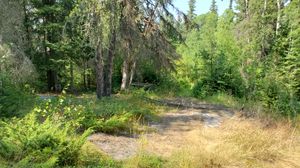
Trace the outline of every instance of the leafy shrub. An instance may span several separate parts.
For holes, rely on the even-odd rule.
[[[91,98],[76,98],[64,95],[52,99],[44,100],[40,101],[40,106],[35,108],[34,110],[42,120],[43,119],[50,116],[55,117],[62,122],[66,122],[70,123],[73,128],[77,130],[85,130],[91,128],[97,132],[114,133],[125,133],[125,132],[129,133],[136,129],[140,122],[147,120],[151,120],[155,117],[155,113],[161,108],[157,106],[142,100],[141,93],[134,92],[134,94],[130,94],[122,96],[118,96],[110,98],[105,98],[98,100]]]
[[[21,116],[32,108],[34,97],[23,89],[15,84],[14,84],[5,76],[0,74],[0,117],[6,117]]]
[[[161,107],[156,106],[146,101],[141,100],[142,98],[140,95],[141,93],[134,92],[134,94],[127,95],[110,98],[106,98],[101,100],[94,101],[94,103],[90,106],[88,111],[93,111],[94,119],[93,123],[93,127],[96,131],[110,133],[131,132],[136,129],[136,126],[141,122],[148,120],[153,120],[155,117],[155,113],[157,113]]]
[[[260,99],[263,103],[265,108],[276,113],[284,116],[288,116],[291,118],[296,118],[300,110],[300,103],[289,91],[284,85],[280,84],[280,82],[269,79],[264,79],[264,84],[262,87],[260,94],[261,95]]]
[[[95,130],[107,133],[117,133],[129,131],[132,127],[132,123],[130,118],[131,118],[129,114],[126,114],[122,115],[115,115],[110,118],[106,120],[99,120],[95,126],[93,127]]]
[[[175,77],[166,73],[160,76],[160,82],[159,82],[157,87],[154,91],[159,94],[161,95],[172,96],[189,96],[191,95],[190,90],[190,85],[188,84],[184,81],[176,79]]]
[[[206,81],[200,81],[198,82],[197,82],[193,89],[193,93],[194,97],[200,98],[204,98],[208,96],[211,96],[213,94],[213,90],[212,89]]]
[[[40,118],[51,117],[55,117],[62,122],[66,122],[70,124],[73,128],[78,129],[83,128],[81,129],[86,129],[90,127],[86,124],[92,121],[89,121],[96,116],[85,106],[89,106],[89,103],[85,104],[81,104],[77,101],[71,97],[67,97],[64,95],[62,95],[56,98],[44,100],[41,101],[39,106],[35,108],[34,109],[35,113],[39,115]]]
[[[91,131],[87,131],[80,136],[77,136],[72,128],[71,124],[67,122],[64,123],[58,120],[54,117],[48,117],[41,121],[34,112],[21,119],[13,119],[9,122],[1,122],[1,130],[0,136],[2,137],[0,141],[0,155],[9,165],[19,167],[50,167],[61,166],[76,165],[78,161],[79,155],[81,148]]]
[[[231,95],[231,94],[237,97],[243,97],[244,95],[244,86],[239,76],[232,77],[231,75],[225,73],[221,75],[212,77],[208,77],[204,79],[198,81],[193,88],[193,96],[199,98],[204,98],[208,96],[212,96],[214,93],[223,92],[224,92]]]

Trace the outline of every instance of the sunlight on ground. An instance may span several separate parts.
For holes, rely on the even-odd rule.
[[[181,137],[174,138],[170,144],[164,141],[151,142],[146,139],[141,139],[140,153],[154,153],[159,156],[161,156],[167,160],[164,164],[164,167],[185,168],[214,167],[283,167],[300,167],[300,138],[293,128],[288,126],[288,124],[265,125],[257,121],[247,120],[237,118],[226,120],[220,128],[212,128],[200,127],[181,135]],[[145,162],[143,155],[139,154],[136,157],[128,161],[128,167],[139,167],[135,165],[146,164],[141,162]],[[154,143],[161,148],[153,148],[152,143]]]

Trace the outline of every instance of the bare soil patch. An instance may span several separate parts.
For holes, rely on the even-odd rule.
[[[170,156],[172,152],[186,145],[190,140],[190,133],[202,129],[213,129],[219,127],[222,123],[222,121],[231,117],[234,116],[234,112],[223,106],[193,102],[189,102],[185,100],[166,100],[165,104],[174,104],[183,103],[182,105],[178,105],[179,109],[172,110],[162,114],[158,122],[151,122],[147,124],[153,131],[144,133],[144,134],[137,137],[116,136],[104,134],[95,134],[89,137],[89,141],[93,143],[103,151],[115,159],[120,160],[126,159],[131,157],[138,153],[139,150],[145,150],[161,156]]]

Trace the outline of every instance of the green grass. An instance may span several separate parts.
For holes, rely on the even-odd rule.
[[[137,90],[130,93],[117,95],[99,100],[92,94],[87,94],[77,97],[69,95],[62,95],[57,98],[40,103],[40,107],[35,109],[41,116],[48,116],[54,113],[58,113],[67,121],[73,122],[73,125],[78,126],[80,130],[85,130],[91,127],[94,131],[114,134],[123,133],[127,134],[140,133],[147,130],[142,124],[158,119],[158,114],[164,111],[167,108],[150,102],[145,99],[146,92]]]
[[[244,101],[241,99],[236,98],[232,96],[222,92],[218,93],[217,93],[211,96],[209,96],[203,99],[205,101],[209,103],[217,104],[221,104],[226,106],[229,107],[237,109],[239,109],[244,105]]]
[[[143,96],[138,93],[132,93],[134,94],[116,95],[110,98],[104,98],[100,100],[96,100],[95,98],[86,99],[82,102],[81,102],[83,106],[85,106],[87,111],[92,115],[93,119],[84,123],[89,127],[93,127],[96,131],[100,132],[113,133],[125,132],[130,133],[134,132],[137,133],[143,131],[144,126],[143,128],[142,124],[149,121],[157,120],[157,115],[163,111],[164,111],[165,107],[154,104],[144,100]]]
[[[115,95],[110,98],[104,98],[98,101],[94,96],[89,94],[78,97],[67,95],[62,95],[56,98],[43,101],[39,100],[33,110],[27,113],[24,117],[8,120],[0,125],[2,131],[0,143],[0,161],[1,165],[9,167],[14,166],[24,167],[31,165],[34,167],[53,167],[57,166],[61,167],[66,166],[87,167],[85,166],[98,167],[120,167],[120,164],[101,153],[101,151],[91,150],[96,148],[91,146],[91,144],[84,145],[87,134],[82,134],[85,130],[92,129],[96,132],[102,132],[114,134],[132,134],[140,133],[147,130],[143,123],[149,121],[156,120],[158,115],[166,108],[143,100],[144,92],[136,91],[130,94]],[[156,161],[154,161],[149,165],[156,165]],[[73,158],[76,162],[69,163]]]
[[[156,155],[147,153],[145,152],[141,152],[134,157],[123,162],[123,166],[121,167],[128,168],[162,168],[165,163],[165,160],[164,160],[160,157]]]

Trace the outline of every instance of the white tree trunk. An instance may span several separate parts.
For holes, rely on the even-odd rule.
[[[136,61],[134,60],[132,65],[130,73],[129,86],[132,84],[133,79],[135,71],[136,65]]]
[[[278,35],[280,26],[281,14],[281,0],[277,0],[277,14],[276,29],[276,35]]]
[[[127,89],[128,78],[129,74],[128,76],[129,63],[128,58],[125,58],[124,63],[123,61],[122,72],[122,80],[121,87],[121,91],[123,91]]]

